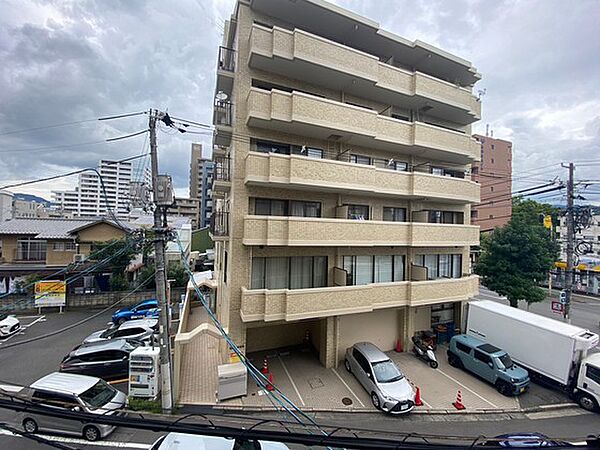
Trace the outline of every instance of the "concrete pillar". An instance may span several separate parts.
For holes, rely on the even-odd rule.
[[[321,327],[320,358],[321,364],[327,368],[337,367],[338,361],[338,352],[339,318],[334,316],[335,317],[328,317],[321,321]]]

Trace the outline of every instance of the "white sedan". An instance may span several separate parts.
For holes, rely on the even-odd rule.
[[[16,317],[12,315],[8,315],[4,313],[0,313],[0,338],[5,338],[16,333],[21,330],[21,325],[19,321]]]

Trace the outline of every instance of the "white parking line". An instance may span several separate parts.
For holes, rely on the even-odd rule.
[[[287,368],[279,354],[277,356],[282,366],[296,393],[302,405],[302,406],[306,406],[301,395]]]
[[[39,435],[42,437],[50,441],[54,441],[64,443],[70,443],[75,444],[97,446],[117,448],[126,448],[141,449],[145,450],[150,448],[152,444],[136,443],[123,442],[111,441],[96,441],[92,442],[82,439],[57,436],[43,435]]]
[[[358,402],[363,408],[365,406],[359,398],[349,386],[343,379],[336,370],[335,368],[330,369],[335,373],[335,374],[348,390],[355,398]]]
[[[83,439],[46,435],[40,435],[42,434],[36,436],[38,436],[49,441],[85,445],[119,448],[129,448],[146,450],[150,448],[151,444],[108,441],[99,441],[91,442]],[[22,438],[21,434],[16,434],[4,429],[0,428],[0,435]]]
[[[444,372],[440,369],[438,367],[437,371],[448,378],[464,388],[466,390],[470,392],[495,408],[498,409],[498,406],[483,397],[454,378]]]

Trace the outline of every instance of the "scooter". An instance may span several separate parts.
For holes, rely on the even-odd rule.
[[[427,362],[431,368],[435,369],[438,367],[438,363],[434,353],[434,349],[430,341],[427,342],[422,339],[421,336],[416,334],[412,337],[412,341],[414,345],[413,350],[416,356],[422,359]]]

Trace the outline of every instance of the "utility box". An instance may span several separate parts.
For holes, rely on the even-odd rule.
[[[218,383],[217,400],[220,401],[241,396],[247,395],[247,371],[246,367],[243,363],[239,362],[237,363],[218,365]]]
[[[159,357],[160,351],[158,347],[138,347],[131,352],[129,362],[129,395],[133,397],[150,398],[152,399],[157,398],[160,391],[160,359]]]

